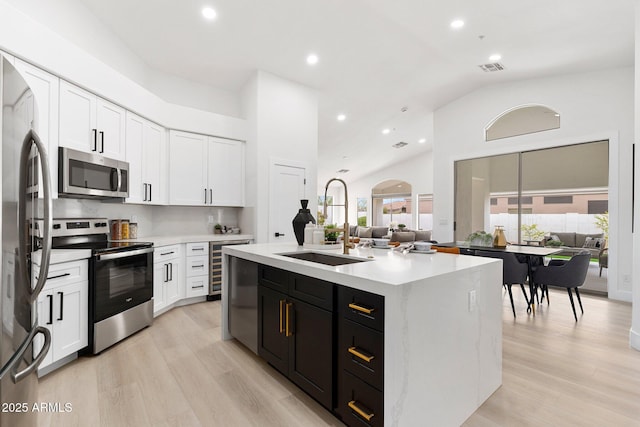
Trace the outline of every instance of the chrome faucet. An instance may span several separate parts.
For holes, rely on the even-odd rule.
[[[344,194],[345,220],[343,229],[330,229],[333,231],[343,231],[343,254],[349,254],[349,248],[353,248],[355,246],[349,242],[349,235],[348,212],[348,199],[347,184],[342,179],[338,178],[332,178],[326,183],[324,195],[323,209],[323,213],[325,220],[327,217],[327,191],[330,183],[334,181],[338,181],[343,184],[344,188]]]

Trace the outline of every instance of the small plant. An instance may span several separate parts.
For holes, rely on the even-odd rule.
[[[404,224],[398,224],[398,228],[401,230],[405,229],[406,227],[406,225]]]
[[[471,246],[479,246],[488,247],[493,246],[493,235],[483,231],[477,231],[470,234],[467,238],[467,240]]]
[[[528,240],[542,240],[545,235],[545,232],[537,228],[537,224],[533,224],[529,225],[524,224],[520,227],[527,241]]]
[[[214,227],[214,229],[218,230],[222,230],[222,225],[218,223],[219,224],[215,224]]]
[[[559,240],[548,240],[545,245],[546,246],[555,247],[559,247],[563,245],[563,242]]]
[[[326,240],[331,241],[336,241],[338,236],[338,232],[336,231],[331,231],[332,229],[336,229],[338,225],[334,224],[330,224],[326,226],[325,227],[325,232]]]
[[[595,223],[596,227],[597,227],[603,231],[604,238],[608,241],[609,233],[609,217],[608,212],[603,213],[605,214],[601,214],[595,215]]]

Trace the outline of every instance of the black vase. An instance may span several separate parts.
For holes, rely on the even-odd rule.
[[[315,219],[312,215],[307,207],[309,201],[305,199],[300,201],[302,207],[294,218],[292,222],[295,236],[297,241],[299,245],[303,245],[304,241],[304,230],[306,226],[309,222],[316,223]]]

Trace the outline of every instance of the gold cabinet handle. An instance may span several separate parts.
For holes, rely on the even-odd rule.
[[[348,348],[348,352],[361,359],[367,362],[372,362],[370,361],[374,359],[374,355],[369,356],[364,354],[356,349],[358,348],[354,346]]]
[[[347,306],[350,308],[357,311],[368,314],[372,314],[374,310],[376,309],[363,307],[354,303],[351,303]]]
[[[285,336],[288,337],[292,335],[293,335],[290,326],[290,308],[291,308],[293,304],[291,303],[287,303],[285,307],[286,307],[286,327]]]
[[[282,333],[284,332],[283,321],[283,305],[285,301],[284,300],[280,300],[279,303],[279,333],[283,334]]]
[[[374,413],[368,413],[363,410],[356,405],[356,402],[357,401],[353,400],[348,403],[349,408],[350,408],[355,412],[362,417],[367,421],[369,421],[374,417]]]

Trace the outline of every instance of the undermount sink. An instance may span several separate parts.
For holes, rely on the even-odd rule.
[[[370,261],[370,260],[358,258],[350,258],[343,256],[331,255],[313,252],[295,252],[293,253],[282,253],[278,255],[312,262],[333,266],[357,263]]]

